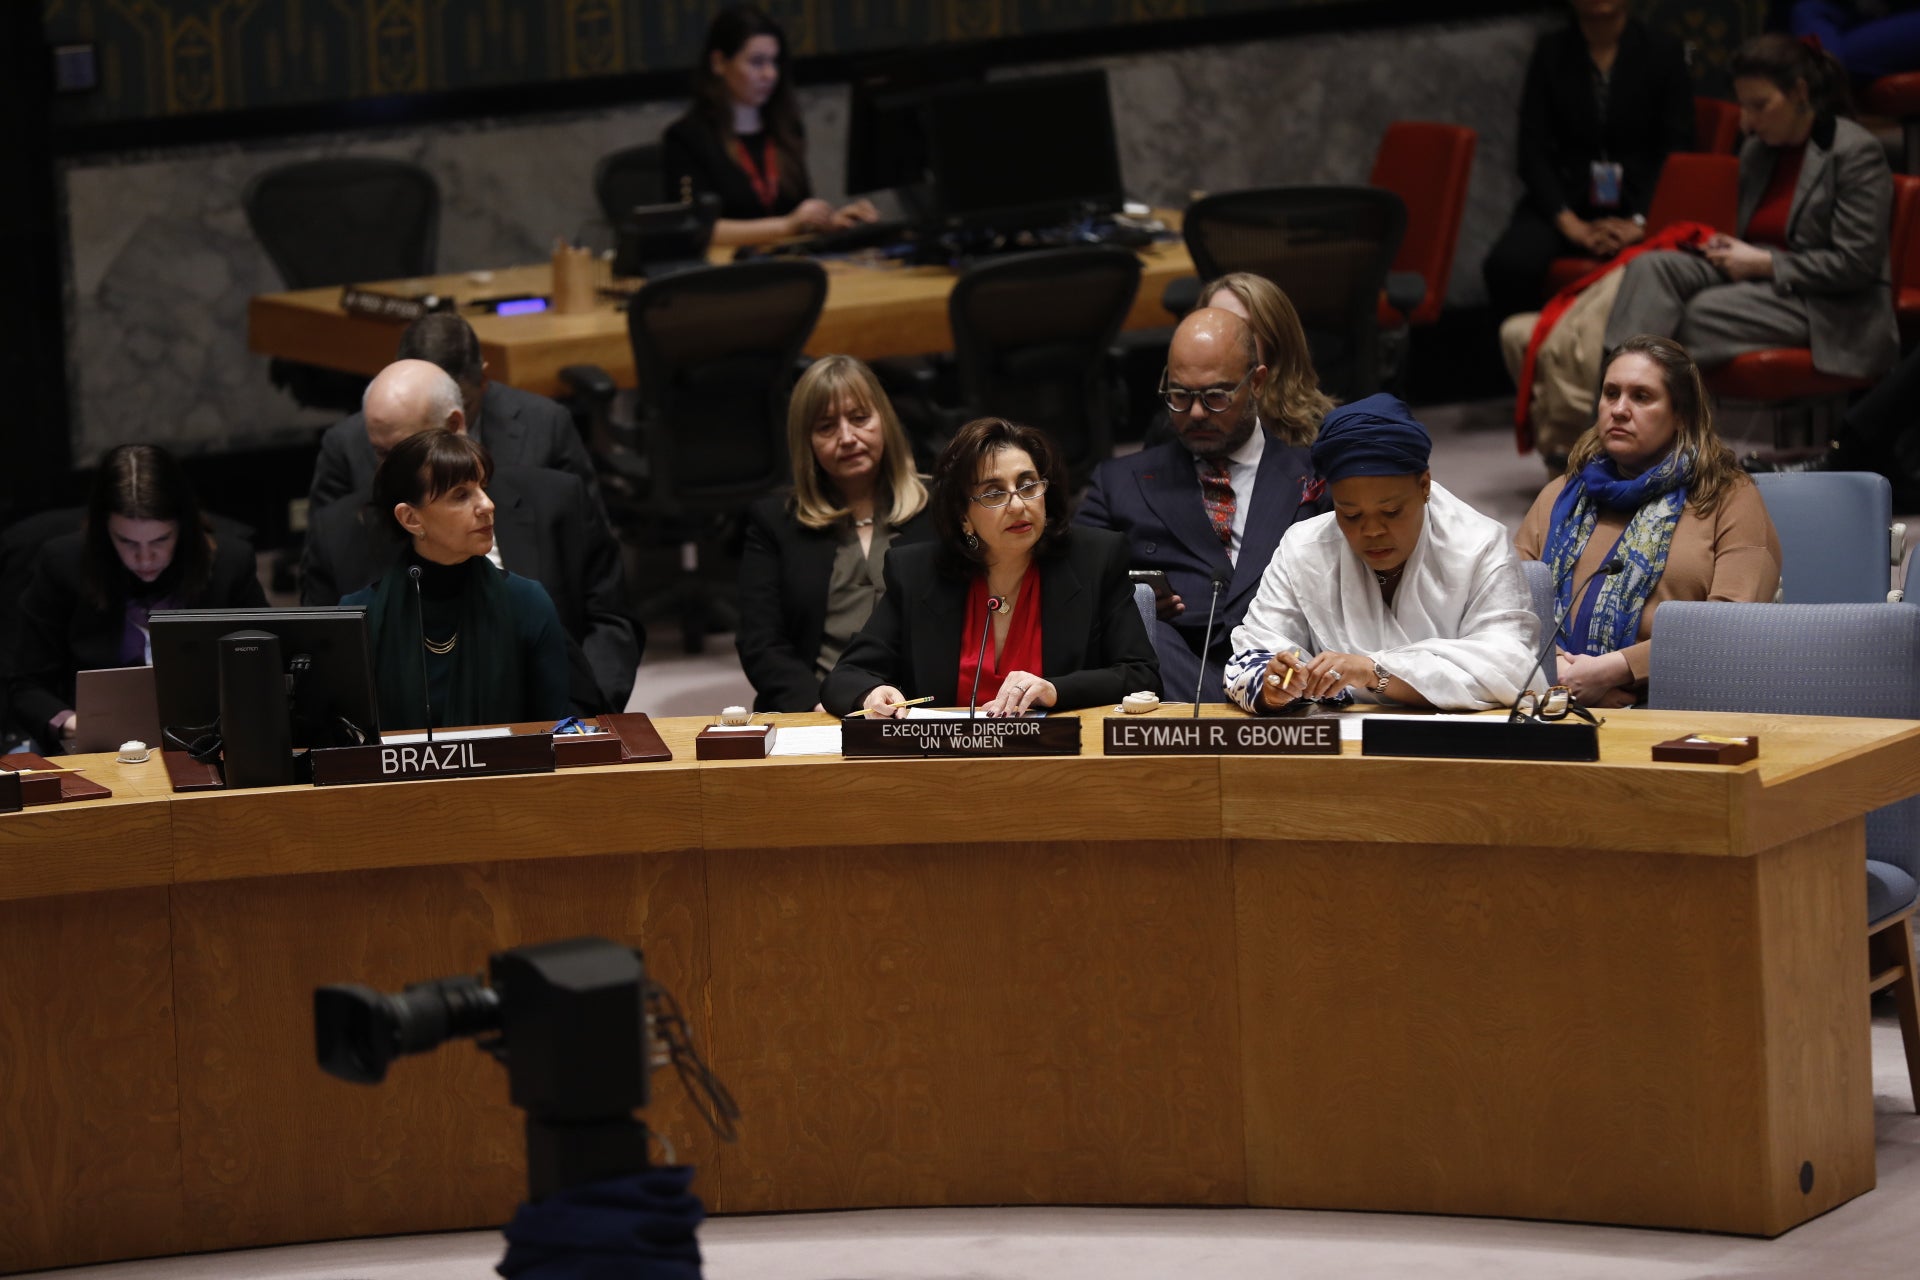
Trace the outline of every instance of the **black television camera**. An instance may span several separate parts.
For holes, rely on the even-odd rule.
[[[357,985],[326,985],[313,993],[318,1065],[341,1080],[379,1084],[395,1057],[429,1051],[454,1037],[489,1037],[478,1046],[507,1066],[511,1101],[525,1112],[530,1193],[534,1202],[575,1187],[648,1169],[648,1130],[632,1113],[648,1104],[651,1069],[672,1063],[699,1111],[722,1140],[733,1141],[737,1106],[695,1051],[687,1025],[670,993],[648,980],[640,952],[603,939],[587,937],[506,950],[489,958],[490,987],[475,977],[457,976],[409,985],[397,995]]]

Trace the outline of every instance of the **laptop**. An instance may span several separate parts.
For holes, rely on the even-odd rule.
[[[75,707],[78,726],[74,750],[80,753],[117,751],[123,742],[138,739],[157,751],[162,745],[154,672],[151,666],[85,670],[77,673]]]

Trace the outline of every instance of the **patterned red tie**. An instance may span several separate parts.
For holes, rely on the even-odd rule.
[[[1211,522],[1224,547],[1232,548],[1235,497],[1231,484],[1228,463],[1219,459],[1202,459],[1198,468],[1201,485],[1203,504]]]

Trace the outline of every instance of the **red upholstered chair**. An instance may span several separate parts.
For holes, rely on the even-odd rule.
[[[1872,82],[1866,90],[1863,101],[1870,112],[1900,120],[1903,130],[1903,170],[1909,174],[1920,175],[1920,72],[1908,72],[1880,78]]]
[[[1900,329],[1903,349],[1920,340],[1920,178],[1902,174],[1894,176],[1895,188],[1894,229],[1906,227],[1905,235],[1891,246],[1892,274],[1895,310]],[[1903,204],[1914,204],[1913,208],[1903,212]]]
[[[1387,297],[1380,301],[1379,322],[1383,329],[1431,324],[1437,319],[1445,302],[1464,212],[1477,136],[1474,130],[1456,125],[1415,121],[1395,121],[1383,133],[1369,182],[1399,195],[1409,211],[1405,235],[1392,267],[1394,273],[1418,274],[1424,283],[1424,296],[1404,315]]]
[[[1731,154],[1736,152],[1739,138],[1739,110],[1736,104],[1718,99],[1695,96],[1696,148],[1699,152],[1711,154]]]
[[[1648,232],[1656,232],[1679,222],[1700,222],[1732,234],[1738,220],[1738,158],[1730,154],[1676,153],[1668,157],[1648,211]],[[1548,271],[1546,293],[1548,297],[1600,266],[1604,260],[1584,257],[1557,258]]]
[[[1773,407],[1834,401],[1874,384],[1872,380],[1840,377],[1815,370],[1809,348],[1759,350],[1742,354],[1718,368],[1702,371],[1709,391],[1720,399]],[[1920,178],[1895,174],[1890,236],[1892,278],[1896,286],[1896,297],[1908,271],[1914,269],[1912,242],[1920,231]]]

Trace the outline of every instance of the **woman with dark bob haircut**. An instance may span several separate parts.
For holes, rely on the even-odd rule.
[[[253,548],[239,536],[216,537],[176,459],[156,445],[126,444],[108,451],[97,470],[83,530],[48,540],[20,601],[10,700],[16,716],[42,743],[70,751],[79,727],[74,708],[77,671],[150,664],[147,622],[153,609],[185,607],[264,607],[267,602],[257,579]]]
[[[499,568],[488,558],[494,547],[494,504],[485,492],[494,469],[484,445],[441,427],[406,437],[387,454],[373,480],[373,506],[391,517],[396,544],[392,567],[373,585],[343,598],[342,605],[366,605],[382,727],[415,726],[429,720],[438,727],[562,719],[569,714],[567,640],[553,603],[539,584]]]
[[[1067,710],[1117,702],[1130,691],[1159,689],[1158,665],[1132,594],[1126,540],[1117,533],[1069,525],[1067,484],[1056,451],[1042,432],[997,418],[981,418],[963,427],[936,463],[929,506],[935,541],[895,548],[885,562],[883,595],[822,686],[821,703],[830,713],[893,716],[912,698],[929,696],[942,705],[967,705],[977,678],[980,710],[987,715],[1014,716],[1038,709]]]

